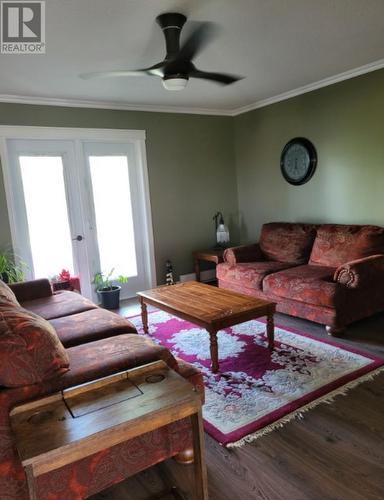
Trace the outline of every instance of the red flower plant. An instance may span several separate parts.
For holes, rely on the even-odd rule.
[[[59,275],[58,274],[59,281],[70,281],[71,275],[70,277],[70,272],[67,270],[63,269]]]

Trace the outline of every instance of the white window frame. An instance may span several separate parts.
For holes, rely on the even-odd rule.
[[[146,265],[147,273],[147,281],[150,287],[156,286],[156,273],[152,219],[145,143],[146,135],[145,130],[105,129],[54,127],[26,126],[0,126],[0,151],[9,221],[13,248],[17,250],[19,243],[16,228],[16,214],[18,201],[13,193],[12,186],[9,157],[7,149],[7,140],[13,139],[36,140],[69,140],[75,142],[75,160],[78,165],[84,161],[82,142],[86,141],[106,143],[133,143],[135,147],[136,163],[138,170],[138,176],[144,197],[143,203],[144,213],[144,241],[147,259]]]

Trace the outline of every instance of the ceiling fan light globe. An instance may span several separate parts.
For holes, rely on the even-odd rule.
[[[186,86],[188,82],[188,78],[174,77],[176,78],[163,78],[162,83],[163,81],[163,85],[166,90],[176,91],[183,90]]]

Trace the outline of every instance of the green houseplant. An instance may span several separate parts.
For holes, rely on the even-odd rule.
[[[27,267],[24,262],[16,263],[16,257],[13,251],[8,249],[0,250],[0,278],[6,283],[13,283],[25,280],[24,279],[24,272]]]
[[[113,278],[114,268],[109,273],[103,272],[97,272],[94,276],[93,283],[100,299],[102,307],[109,309],[116,309],[119,307],[121,286],[117,285],[116,283],[124,284],[128,282],[128,277],[121,275]]]

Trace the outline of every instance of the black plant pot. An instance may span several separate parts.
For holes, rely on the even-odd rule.
[[[119,309],[120,295],[121,286],[113,286],[112,289],[107,288],[98,290],[97,292],[101,302],[101,306],[106,309]]]

